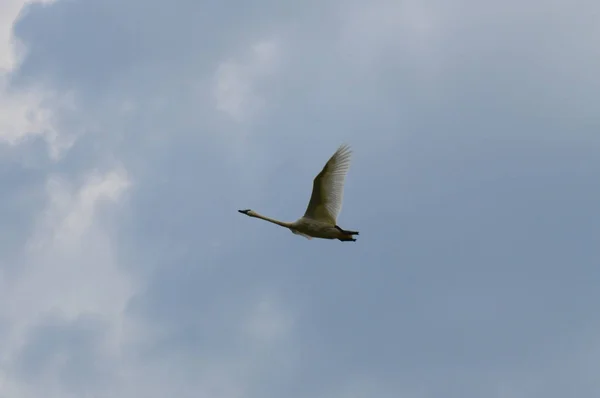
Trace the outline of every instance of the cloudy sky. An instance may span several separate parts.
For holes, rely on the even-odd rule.
[[[552,398],[600,396],[600,245],[600,3],[591,1],[358,0],[256,1],[61,0],[31,3],[21,0],[2,0],[0,10],[0,398],[161,398],[169,396],[203,398]],[[236,209],[248,208],[291,222],[304,213],[314,177],[334,150],[344,141],[355,149],[339,225],[362,232],[355,243],[304,239],[278,227],[240,215]]]

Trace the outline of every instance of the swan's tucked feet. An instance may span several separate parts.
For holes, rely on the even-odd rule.
[[[355,238],[349,237],[342,237],[344,238],[339,238],[337,239],[343,242],[350,241],[355,242],[356,240]]]

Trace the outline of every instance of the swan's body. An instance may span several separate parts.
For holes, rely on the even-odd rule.
[[[349,168],[351,151],[347,145],[342,145],[329,160],[321,171],[314,179],[312,195],[304,216],[294,222],[284,222],[261,215],[251,210],[237,210],[241,213],[273,223],[289,229],[294,233],[308,238],[335,239],[342,241],[357,241],[352,235],[358,235],[358,232],[344,230],[337,226],[337,218],[342,208],[344,181]]]

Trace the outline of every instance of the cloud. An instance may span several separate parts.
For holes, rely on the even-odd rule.
[[[71,320],[57,317],[44,320],[41,324],[33,326],[27,336],[28,340],[27,344],[17,353],[14,365],[15,372],[12,376],[21,383],[13,393],[20,395],[24,392],[35,394],[38,390],[27,385],[43,385],[48,396],[60,396],[66,392],[74,395],[81,394],[85,395],[92,389],[98,391],[110,391],[110,385],[116,381],[114,377],[114,370],[110,364],[116,358],[111,358],[110,351],[105,343],[106,326],[99,320],[89,316],[82,316]]]
[[[468,0],[449,6],[441,2],[342,2],[276,3],[261,0],[250,8],[236,0],[197,2],[60,0],[50,4],[27,4],[15,21],[20,3],[11,3],[12,35],[20,48],[3,75],[0,168],[0,334],[0,395],[14,397],[212,397],[400,397],[563,396],[578,386],[582,395],[597,396],[598,384],[591,377],[597,367],[597,288],[598,184],[596,71],[594,8],[584,2],[547,8],[513,2],[482,6]],[[235,210],[248,206],[277,218],[293,219],[304,211],[314,176],[341,141],[355,148],[340,224],[360,230],[362,238],[353,246],[318,240],[306,241],[278,227],[241,217]]]
[[[108,362],[100,361],[99,357],[114,355],[119,350],[122,313],[134,287],[119,265],[114,241],[110,236],[110,221],[103,202],[119,202],[130,183],[123,170],[116,169],[103,173],[87,175],[81,185],[72,187],[70,181],[57,177],[50,177],[47,184],[47,207],[40,212],[30,241],[25,247],[18,267],[4,272],[2,280],[2,292],[1,319],[7,326],[2,344],[4,372],[11,381],[8,386],[19,396],[29,396],[27,385],[36,385],[40,388],[48,387],[50,396],[59,396],[64,389],[79,388],[86,390],[101,383],[99,377],[114,376],[107,368],[96,369],[94,363],[101,367],[108,366]],[[30,392],[35,396],[40,390],[34,389]]]
[[[47,103],[54,102],[53,108],[62,102],[69,107],[68,96],[61,98],[48,93],[44,93],[40,90],[23,93],[13,93],[4,86],[0,85],[0,92],[4,93],[0,103],[2,110],[0,114],[0,142],[13,146],[25,143],[28,138],[40,137],[46,142],[50,159],[56,161],[73,145],[75,138],[73,134],[63,134],[58,132],[54,115],[54,111],[48,108]]]
[[[12,146],[23,143],[26,138],[40,136],[47,142],[50,157],[56,161],[72,144],[72,137],[62,136],[58,133],[52,109],[48,106],[48,102],[53,102],[52,107],[68,105],[69,96],[65,95],[58,96],[40,87],[33,87],[25,91],[15,91],[10,89],[9,85],[10,75],[19,65],[18,48],[20,43],[13,37],[12,30],[13,24],[23,7],[30,2],[21,0],[10,0],[3,3],[0,7],[0,66],[0,141]],[[39,3],[47,4],[51,1],[39,1]]]
[[[8,0],[3,2],[0,6],[0,74],[4,74],[7,71],[13,69],[16,63],[16,57],[14,45],[14,39],[12,33],[12,27],[14,22],[26,1],[24,0]]]

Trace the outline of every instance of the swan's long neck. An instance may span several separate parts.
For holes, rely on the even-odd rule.
[[[252,217],[258,218],[275,224],[286,228],[290,228],[291,224],[291,223],[281,221],[264,216],[255,212],[253,212],[249,215]]]

